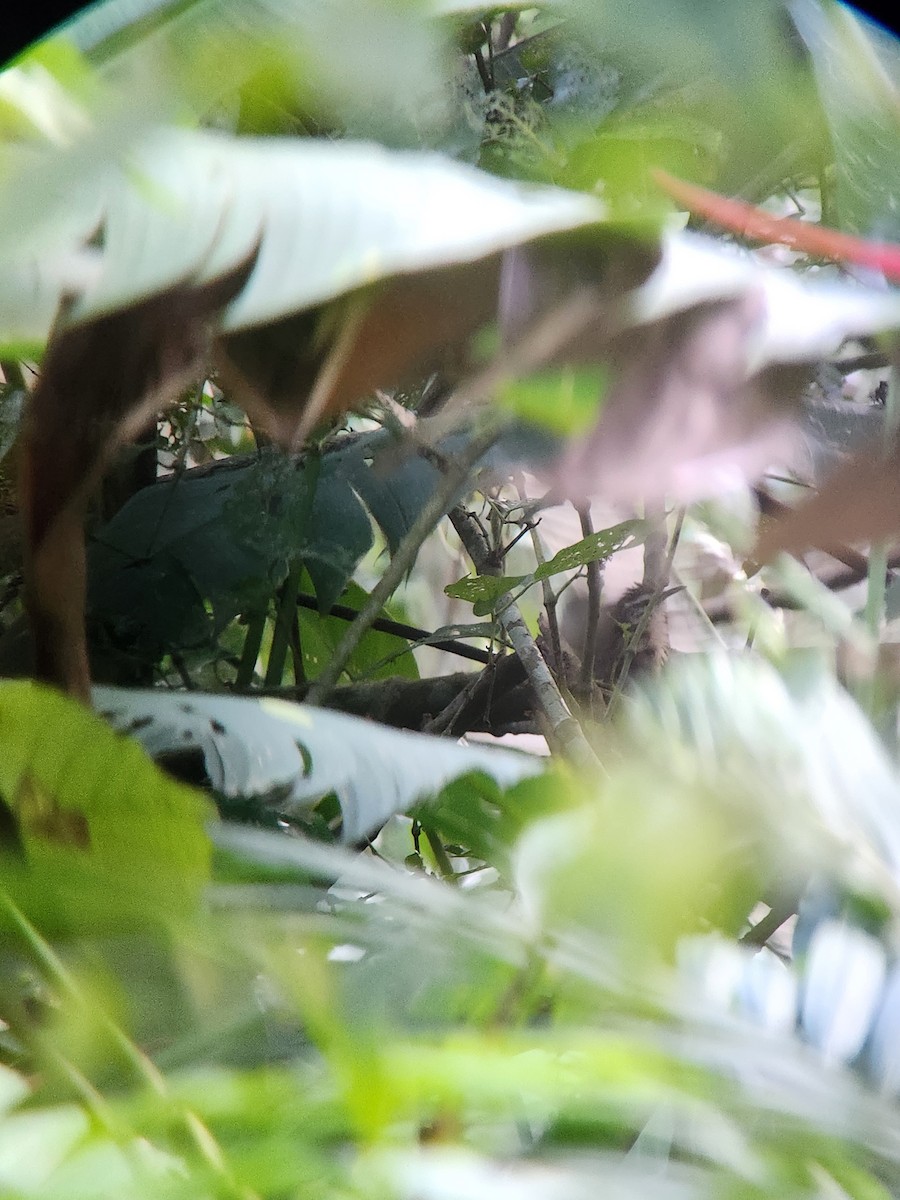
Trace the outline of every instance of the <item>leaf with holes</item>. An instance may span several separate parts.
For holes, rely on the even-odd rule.
[[[540,760],[508,750],[458,745],[441,738],[395,730],[340,713],[275,700],[98,688],[94,689],[95,707],[117,728],[135,735],[153,757],[195,746],[203,755],[212,787],[225,798],[251,800],[287,814],[311,808],[326,795],[334,792],[342,808],[342,838],[352,844],[379,828],[393,813],[404,812],[423,799],[437,794],[446,783],[472,771],[483,772],[505,787],[543,770]]]

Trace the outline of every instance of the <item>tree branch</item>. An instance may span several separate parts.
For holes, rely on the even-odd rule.
[[[580,673],[580,682],[586,695],[590,695],[591,683],[594,671],[601,606],[601,594],[602,580],[600,563],[596,559],[587,565],[587,578],[588,604],[584,643]],[[579,517],[583,537],[590,537],[594,532],[591,516],[590,501],[575,506]]]
[[[547,665],[516,604],[510,603],[497,616],[512,644],[533,689],[536,700],[564,754],[578,767],[596,769],[599,762],[584,735],[578,722],[570,713]],[[499,570],[486,539],[472,515],[459,506],[450,511],[449,516],[477,572],[481,574],[497,574]]]
[[[328,707],[339,711],[370,718],[396,728],[430,731],[433,717],[453,707],[445,732],[457,737],[466,732],[482,732],[494,734],[535,728],[531,715],[534,705],[534,698],[517,657],[509,653],[483,672],[461,672],[415,680],[400,677],[340,685],[330,693]],[[255,689],[248,694],[255,696],[265,695],[298,702],[305,702],[310,685]]]

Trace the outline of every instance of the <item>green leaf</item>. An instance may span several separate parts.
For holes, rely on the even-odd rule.
[[[528,586],[562,572],[574,570],[595,561],[604,561],[619,549],[639,545],[646,535],[645,521],[631,520],[590,535],[563,549],[529,575],[503,576],[470,575],[444,588],[445,595],[473,603],[475,615],[485,615],[493,611],[502,597],[524,583]]]
[[[203,824],[211,812],[203,797],[163,775],[137,744],[112,732],[98,717],[56,692],[31,683],[4,682],[0,684],[0,796],[7,809],[10,838],[4,865],[4,885],[14,900],[41,929],[55,932],[90,929],[99,924],[125,925],[191,910],[209,873],[209,845]]]
[[[466,577],[444,588],[445,594],[451,598],[460,599],[473,604],[475,615],[486,615],[496,608],[498,601],[512,589],[529,577],[524,575],[510,576],[498,576],[476,575]]]
[[[596,421],[606,382],[606,372],[598,368],[575,369],[568,367],[558,371],[544,371],[503,384],[496,399],[518,417],[541,425],[562,436],[582,436]]]
[[[266,604],[296,556],[304,559],[323,613],[338,600],[372,543],[371,513],[393,552],[436,486],[437,470],[417,457],[407,458],[394,469],[383,471],[377,461],[378,449],[390,446],[390,437],[380,433],[348,438],[321,458],[316,475],[309,466],[274,452],[230,459],[228,466],[185,475],[142,489],[98,532],[89,552],[89,613],[114,642],[150,662],[169,652],[208,647],[238,613],[256,610]],[[374,658],[364,649],[359,671],[400,648],[393,640]],[[334,643],[340,623],[335,621],[318,651]],[[311,617],[301,616],[313,638],[317,637]],[[415,669],[408,666],[395,668],[393,674]]]
[[[646,538],[647,526],[644,521],[630,520],[604,530],[598,531],[561,550],[545,563],[540,566],[534,574],[535,580],[543,580],[563,571],[572,570],[592,562],[605,560],[621,548],[639,546]]]
[[[354,679],[378,680],[398,676],[410,679],[419,679],[418,669],[408,641],[402,637],[374,629],[369,629],[347,663],[347,673]],[[300,640],[307,679],[313,680],[322,672],[348,627],[348,621],[324,614],[316,614],[302,607],[298,612],[300,627]],[[369,594],[354,582],[350,581],[339,599],[341,604],[360,610]],[[301,582],[301,589],[305,588],[305,582]]]
[[[804,0],[791,10],[811,55],[821,101],[832,136],[835,174],[834,217],[823,218],[826,224],[836,223],[846,230],[881,240],[900,241],[900,217],[898,213],[897,179],[900,175],[900,50],[896,38],[845,5],[823,5]]]
[[[116,308],[190,277],[213,280],[256,254],[256,264],[246,287],[224,316],[225,331],[244,329],[325,303],[356,289],[394,276],[474,261],[543,235],[601,223],[605,213],[598,201],[573,193],[515,185],[433,154],[390,152],[376,145],[308,139],[236,139],[210,133],[162,129],[137,147],[131,169],[108,195],[102,275],[72,314],[76,319]]]

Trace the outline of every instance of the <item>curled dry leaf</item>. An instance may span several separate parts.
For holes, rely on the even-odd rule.
[[[609,372],[595,429],[569,447],[554,475],[561,492],[576,500],[599,494],[617,502],[666,496],[686,502],[722,490],[741,479],[754,478],[771,465],[791,460],[799,443],[798,423],[805,387],[816,364],[837,351],[846,338],[900,328],[900,297],[853,283],[809,282],[787,269],[762,265],[749,256],[691,233],[666,237],[659,266],[617,303],[601,299],[602,320],[555,361],[604,361]]]
[[[247,278],[248,264],[216,281],[200,285],[183,284],[124,308],[69,327],[63,321],[50,342],[28,413],[22,469],[22,505],[27,537],[27,600],[34,642],[36,678],[55,683],[86,700],[90,691],[84,622],[85,568],[83,525],[88,500],[114,450],[143,426],[149,416],[172,401],[195,377],[206,353],[209,320],[231,299]]]

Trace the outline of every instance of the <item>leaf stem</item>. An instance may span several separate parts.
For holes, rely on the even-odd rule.
[[[235,680],[234,687],[236,691],[247,690],[252,682],[261,648],[268,614],[266,605],[258,611],[252,614],[247,623],[247,629]]]
[[[297,599],[303,571],[303,560],[297,560],[292,564],[287,577],[279,590],[278,602],[264,683],[266,687],[278,686],[282,681],[288,652],[290,646],[292,625],[296,617]]]
[[[422,824],[421,828],[431,850],[441,877],[445,880],[452,881],[457,877],[445,847],[436,833],[429,825]]]
[[[601,594],[602,582],[601,567],[598,560],[592,560],[586,565],[588,604],[585,635],[580,672],[580,681],[586,695],[590,695],[590,687],[594,670],[601,609]],[[583,538],[590,537],[594,532],[589,501],[576,506]]]

